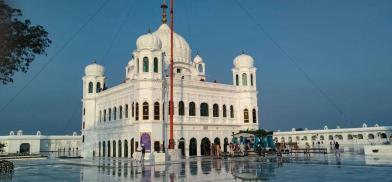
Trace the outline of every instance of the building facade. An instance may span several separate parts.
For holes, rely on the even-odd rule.
[[[39,130],[35,135],[24,135],[22,130],[18,130],[16,135],[12,130],[8,136],[0,136],[0,143],[5,144],[3,151],[1,154],[5,155],[12,154],[39,154],[43,152],[52,152],[65,151],[76,152],[81,149],[81,136],[76,134],[76,131],[71,135],[42,135]]]
[[[280,131],[274,132],[273,136],[275,141],[279,143],[297,143],[299,147],[305,147],[306,143],[315,148],[320,147],[329,149],[333,148],[333,143],[338,142],[342,148],[346,151],[357,151],[362,152],[365,145],[383,144],[392,142],[392,126],[380,126],[376,124],[372,127],[368,127],[365,122],[362,127],[356,128],[342,128],[338,127],[334,129],[330,129],[325,125],[323,129],[317,130],[311,130],[305,129],[302,131],[297,131],[293,127],[292,131]]]
[[[82,122],[83,145],[82,157],[98,156],[113,157],[131,157],[139,146],[144,145],[148,153],[152,154],[167,147],[168,131],[168,118],[169,108],[168,104],[169,73],[168,68],[170,64],[170,27],[163,21],[159,28],[154,32],[149,32],[139,37],[136,42],[136,50],[132,51],[131,59],[125,67],[125,81],[117,86],[106,88],[104,67],[95,63],[88,65],[85,69],[85,75],[83,79],[83,113]],[[206,64],[198,53],[192,60],[192,51],[185,39],[178,34],[174,32],[174,65],[174,131],[175,147],[181,150],[184,156],[208,155],[211,143],[219,143],[223,148],[223,144],[228,142],[233,132],[248,129],[258,129],[259,118],[257,114],[259,109],[257,98],[258,92],[256,88],[256,71],[253,58],[243,53],[234,58],[234,66],[232,70],[233,78],[233,84],[224,84],[207,81],[206,72]]]

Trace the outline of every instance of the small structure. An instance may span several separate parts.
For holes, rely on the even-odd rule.
[[[44,135],[38,130],[35,135],[24,135],[22,130],[18,130],[16,136],[12,130],[8,136],[0,136],[0,155],[28,155],[39,154],[42,152],[68,151],[78,151],[81,147],[81,141],[82,139],[80,135],[76,135],[76,132],[72,135]]]
[[[275,145],[272,138],[273,134],[273,132],[264,130],[265,129],[260,129],[256,130],[241,130],[237,133],[233,135],[232,139],[231,144],[238,145],[240,146],[241,152],[244,153],[251,154],[257,152],[260,154],[263,153],[260,151],[264,151],[266,152],[275,150]],[[241,146],[245,147],[242,150]]]
[[[338,127],[335,129],[330,129],[325,125],[323,129],[315,130],[307,130],[297,129],[294,131],[275,132],[273,134],[275,142],[287,144],[292,143],[298,144],[299,148],[305,148],[307,144],[312,148],[325,148],[331,151],[335,142],[339,143],[341,148],[345,151],[354,151],[363,152],[364,146],[369,145],[381,144],[390,143],[392,140],[392,126],[380,126],[376,123],[372,128],[365,123],[361,127],[355,128],[344,128]]]

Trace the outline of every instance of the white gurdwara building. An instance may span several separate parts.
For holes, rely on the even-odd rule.
[[[107,157],[131,157],[139,145],[144,145],[149,154],[163,151],[168,145],[168,119],[168,95],[169,81],[168,72],[170,53],[170,29],[163,19],[161,26],[154,32],[150,32],[139,37],[136,42],[136,50],[133,51],[131,59],[125,67],[125,82],[111,88],[106,88],[105,83],[106,77],[104,73],[104,67],[96,63],[88,65],[85,69],[85,74],[83,78],[82,157],[102,156]],[[226,150],[226,145],[229,141],[233,132],[249,129],[258,129],[258,107],[256,83],[256,71],[253,58],[243,53],[234,58],[233,77],[233,84],[224,84],[206,81],[206,64],[198,53],[192,60],[191,49],[185,39],[174,32],[174,131],[175,149],[181,149],[183,156],[209,155],[211,143],[218,143],[222,146],[222,150]]]

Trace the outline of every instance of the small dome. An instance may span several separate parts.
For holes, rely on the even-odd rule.
[[[39,131],[37,131],[36,135],[39,136],[41,135],[41,132]]]
[[[197,64],[203,63],[203,59],[197,54],[193,60],[194,63]]]
[[[10,131],[10,134],[8,135],[13,136],[14,135],[14,131]]]
[[[234,59],[234,65],[236,68],[245,67],[250,68],[248,67],[253,67],[254,63],[254,59],[250,56],[246,54],[242,53],[244,54],[242,54],[238,56]]]
[[[104,74],[104,67],[101,65],[94,63],[92,64],[91,64],[85,67],[85,75],[88,76],[103,76]]]
[[[23,135],[23,131],[22,130],[18,130],[17,133],[18,136],[22,136]]]
[[[77,132],[73,132],[72,134],[73,136],[77,136]]]
[[[161,49],[162,45],[161,41],[158,36],[155,35],[151,33],[147,33],[139,37],[136,42],[137,49],[144,49],[157,50]]]

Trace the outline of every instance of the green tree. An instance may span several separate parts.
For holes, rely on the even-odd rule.
[[[48,33],[41,25],[32,25],[30,20],[21,20],[22,16],[21,10],[13,8],[8,5],[2,0],[0,0],[0,83],[5,84],[13,82],[12,76],[19,71],[26,73],[32,61],[35,59],[36,55],[46,55],[45,49],[51,44],[51,40],[48,37]]]

